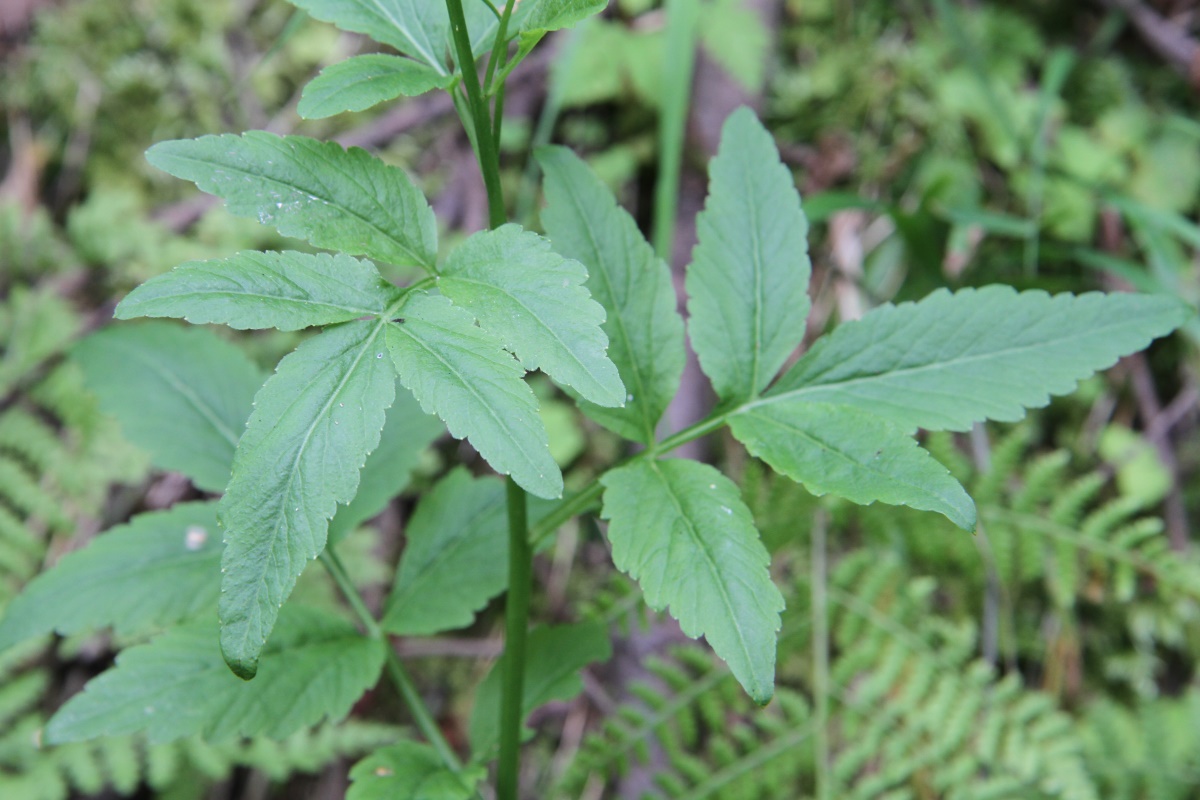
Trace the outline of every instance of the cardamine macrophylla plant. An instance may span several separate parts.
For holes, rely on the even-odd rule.
[[[807,225],[792,176],[754,113],[739,109],[724,124],[687,277],[687,333],[667,268],[587,164],[560,146],[535,152],[544,176],[543,235],[504,221],[496,145],[505,78],[545,34],[604,8],[603,0],[532,0],[500,10],[478,0],[440,5],[405,0],[292,0],[314,17],[372,37],[400,53],[359,55],[325,70],[306,88],[300,114],[318,118],[436,89],[450,91],[479,157],[489,195],[491,225],[442,254],[433,210],[408,174],[361,149],[260,131],[161,143],[148,152],[150,163],[223,199],[228,208],[328,252],[245,252],[181,265],[133,290],[117,307],[117,318],[168,317],[245,329],[314,330],[266,377],[236,348],[206,331],[153,322],[113,326],[82,342],[75,354],[104,402],[163,468],[180,471],[220,500],[184,503],[113,528],[30,584],[0,623],[0,649],[39,635],[112,627],[127,649],[51,719],[45,737],[54,743],[140,731],[154,742],[183,737],[285,736],[301,727],[341,717],[387,670],[425,738],[384,747],[354,768],[350,797],[473,797],[499,747],[499,795],[513,798],[521,722],[535,706],[579,691],[578,670],[610,652],[605,629],[595,623],[527,628],[530,553],[574,515],[600,509],[615,565],[637,581],[650,607],[669,611],[689,636],[703,636],[756,702],[771,700],[782,596],[771,580],[768,557],[736,485],[711,465],[669,456],[676,446],[726,427],[753,455],[814,493],[927,509],[973,531],[976,509],[964,489],[913,437],[917,429],[962,431],[983,420],[1011,421],[1182,324],[1191,311],[1172,297],[1129,294],[1051,295],[996,286],[934,293],[918,303],[882,306],[820,338],[788,369],[783,367],[802,342],[810,303]],[[476,691],[467,754],[448,745],[388,642],[388,635],[431,635],[462,627],[507,587],[507,652]],[[452,469],[420,500],[382,613],[368,610],[336,552],[340,541],[401,491],[420,453],[443,430],[468,441],[504,480]],[[568,495],[526,374],[539,369],[575,400],[580,413],[638,446],[593,481]],[[660,439],[657,424],[680,385],[686,336],[720,402],[708,419]],[[358,622],[291,596],[304,568],[320,558]],[[420,274],[401,286],[384,276]],[[488,53],[482,83],[475,63]]]

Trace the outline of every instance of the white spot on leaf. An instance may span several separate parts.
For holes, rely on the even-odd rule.
[[[203,527],[197,526],[189,526],[185,533],[185,546],[188,551],[196,551],[202,548],[206,542],[208,537],[208,533]]]

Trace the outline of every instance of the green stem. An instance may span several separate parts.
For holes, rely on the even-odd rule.
[[[645,451],[652,456],[668,452],[686,443],[718,430],[726,424],[731,413],[717,411],[706,418],[668,437]]]
[[[409,709],[418,727],[449,769],[456,771],[461,770],[461,763],[442,734],[433,717],[391,646],[386,636],[347,573],[344,566],[333,550],[328,548],[320,554],[320,560],[360,621],[370,638],[380,640],[385,645],[386,667],[389,675]]]
[[[816,734],[814,738],[816,795],[817,800],[830,800],[830,756],[828,724],[829,720],[829,635],[826,602],[826,536],[827,518],[824,510],[820,508],[814,517],[812,532],[811,580],[813,643],[813,686]]]
[[[531,531],[530,538],[532,545],[537,546],[547,537],[554,534],[561,526],[574,517],[591,509],[595,504],[604,489],[598,480],[594,480],[581,491],[565,499],[561,502],[538,522]]]
[[[530,537],[532,544],[536,546],[547,537],[555,533],[560,526],[570,519],[593,508],[602,493],[603,488],[598,479],[594,479],[580,491],[562,501],[542,518],[532,529]],[[715,412],[708,417],[672,435],[651,447],[618,463],[614,467],[623,465],[639,459],[651,458],[668,452],[688,442],[713,432],[725,425],[731,412]]]
[[[512,479],[507,478],[507,495],[509,534],[508,585],[505,622],[505,650],[502,665],[502,687],[498,770],[496,791],[498,800],[518,800],[519,762],[528,621],[532,578],[532,550],[529,539],[526,494]]]
[[[498,155],[492,133],[489,109],[480,84],[461,0],[446,0],[455,47],[470,108],[475,136],[476,152],[483,176],[489,206],[489,227],[498,227],[506,221],[498,164]]]
[[[659,174],[655,189],[655,198],[651,241],[658,256],[670,264],[675,225],[685,129],[694,68],[699,7],[698,0],[666,0],[667,27],[664,57],[659,134]]]
[[[506,634],[502,673],[502,683],[496,795],[499,800],[518,800],[522,712],[532,568],[532,550],[529,540],[526,493],[510,478],[506,482],[509,531],[508,587],[505,624]],[[489,227],[495,229],[507,221],[500,177],[498,152],[496,146],[500,129],[498,122],[493,129],[488,105],[475,70],[471,45],[460,0],[446,0],[475,132],[476,151],[487,194],[489,211]],[[490,92],[496,66],[502,62],[505,52],[508,20],[514,3],[509,1],[501,18],[486,77]],[[502,87],[497,91],[498,103],[502,103]]]
[[[484,88],[486,94],[491,94],[493,90],[493,81],[498,67],[503,68],[507,53],[507,30],[512,10],[516,3],[512,0],[508,0],[500,17],[496,36],[485,73]]]

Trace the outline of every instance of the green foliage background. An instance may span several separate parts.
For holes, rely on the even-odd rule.
[[[543,724],[533,750],[539,796],[802,797],[813,791],[814,704],[822,691],[833,705],[828,737],[837,797],[1188,798],[1200,791],[1200,699],[1196,685],[1200,566],[1192,552],[1171,550],[1164,533],[1164,498],[1175,490],[1193,520],[1197,509],[1195,410],[1184,410],[1167,438],[1173,465],[1146,439],[1129,369],[1119,370],[1021,424],[930,436],[925,443],[975,497],[982,528],[974,538],[930,513],[817,499],[767,471],[729,438],[716,453],[755,514],[786,598],[776,703],[759,711],[701,647],[658,648],[649,668],[610,681]],[[700,36],[716,61],[765,99],[766,119],[800,180],[820,287],[832,286],[830,217],[862,209],[871,230],[855,289],[867,305],[919,297],[938,287],[1001,282],[1053,291],[1127,287],[1199,300],[1200,131],[1194,94],[1098,4],[988,2],[957,11],[949,2],[798,0],[783,5],[776,52],[764,62],[765,31],[732,0],[708,2]],[[134,512],[198,494],[159,472],[99,409],[69,351],[111,315],[111,300],[176,263],[251,248],[297,246],[216,207],[180,234],[163,210],[179,210],[185,187],[148,168],[142,153],[157,140],[297,122],[290,110],[300,87],[322,65],[358,45],[280,2],[91,0],[44,11],[2,56],[9,168],[32,168],[32,202],[9,190],[0,200],[0,607],[40,571]],[[347,721],[273,741],[152,745],[134,736],[43,748],[39,735],[47,717],[130,640],[95,634],[43,640],[0,659],[0,797],[53,798],[115,794],[197,799],[215,785],[238,797],[292,797],[315,786],[336,797],[349,760],[404,737],[394,697],[369,698]],[[548,79],[559,100],[541,119],[634,206],[654,161],[662,16],[652,3],[624,0],[566,41]],[[545,558],[574,565],[568,586],[540,611],[604,622],[622,642],[638,644],[663,627],[620,576],[599,565],[600,540],[586,521]],[[611,459],[618,441],[538,388],[550,403],[552,450],[577,482]],[[1200,322],[1145,356],[1152,383],[1166,400],[1195,386]],[[448,127],[436,118],[387,142],[384,157],[418,172],[430,195],[453,184],[451,167],[422,154]],[[398,546],[379,526],[352,533],[355,580],[368,589],[388,576],[379,556]],[[483,666],[453,657],[417,671],[427,695],[459,696],[478,682]],[[818,686],[811,664],[813,598],[829,606],[831,686]],[[521,170],[538,120],[513,120],[505,144],[513,187],[528,187]],[[297,343],[296,333],[230,337],[264,368]],[[377,122],[373,113],[305,124],[304,132],[327,137]],[[332,588],[309,574],[304,599],[332,607]],[[418,489],[442,471],[436,447],[417,471]],[[462,700],[442,708],[446,726],[466,725]],[[825,174],[814,166],[836,156],[851,167]],[[817,547],[828,577],[813,580]],[[492,631],[495,618],[486,610],[476,632]]]

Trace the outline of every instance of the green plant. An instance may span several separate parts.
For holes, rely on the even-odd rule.
[[[351,798],[418,796],[471,797],[494,759],[498,797],[515,798],[523,720],[534,706],[580,691],[579,668],[608,656],[605,630],[591,623],[528,629],[532,552],[570,518],[600,506],[616,566],[637,580],[650,607],[669,610],[689,636],[704,636],[754,702],[765,705],[774,693],[776,638],[785,601],[768,574],[769,558],[736,485],[712,465],[662,457],[686,442],[727,427],[750,452],[815,493],[936,511],[967,531],[976,527],[976,507],[961,485],[912,438],[914,430],[964,430],[982,419],[1012,420],[1183,323],[1190,311],[1166,296],[1021,293],[1002,286],[934,293],[920,303],[883,307],[824,336],[779,376],[805,335],[810,269],[801,201],[768,133],[749,110],[736,111],[725,124],[687,280],[690,342],[721,403],[706,420],[660,440],[655,430],[684,367],[684,327],[666,267],[587,165],[561,147],[538,150],[548,208],[541,215],[547,238],[507,222],[497,155],[506,77],[544,35],[601,10],[603,2],[544,0],[503,7],[449,0],[444,8],[393,1],[295,0],[309,14],[379,40],[405,55],[362,55],[326,70],[308,87],[300,111],[323,116],[437,88],[449,90],[477,153],[488,195],[490,224],[440,259],[434,213],[408,175],[361,150],[263,131],[162,143],[149,150],[151,163],[224,199],[229,209],[335,253],[251,252],[181,266],[140,286],[120,303],[117,317],[173,317],[240,328],[325,329],[301,343],[266,381],[238,350],[211,334],[156,322],[101,331],[76,353],[103,386],[132,439],[146,443],[158,462],[224,497],[139,517],[35,580],[0,622],[0,648],[43,634],[113,626],[124,636],[144,638],[57,713],[45,733],[62,742],[140,732],[156,743],[197,734],[218,741],[244,736],[284,737],[327,718],[340,719],[386,669],[426,740],[383,747],[352,770]],[[506,588],[506,652],[477,690],[466,765],[445,738],[385,637],[458,628]],[[339,553],[348,534],[398,492],[434,431],[421,411],[436,415],[508,480],[451,472],[420,502],[390,598],[380,618],[371,613]],[[568,495],[525,373],[540,369],[576,398],[581,413],[641,447]],[[319,558],[355,620],[302,587],[303,567]],[[828,635],[816,633],[815,726],[828,731]],[[817,792],[827,797],[839,775],[827,749],[817,754]],[[374,262],[425,271],[405,287],[384,281]],[[489,52],[482,82],[475,61]]]

